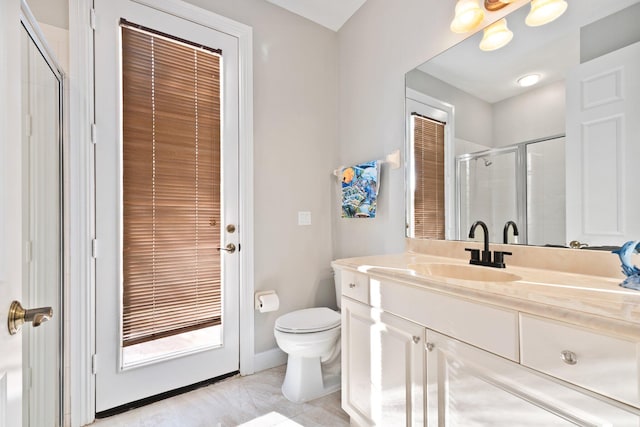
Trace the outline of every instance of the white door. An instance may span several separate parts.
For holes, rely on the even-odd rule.
[[[24,391],[26,410],[24,424],[32,426],[53,427],[61,425],[62,403],[61,399],[62,371],[62,233],[62,182],[61,178],[62,140],[62,73],[45,46],[36,24],[25,10],[20,43],[21,47],[22,105],[22,174],[23,296],[21,303],[28,309],[38,308],[37,312],[32,311],[26,316],[34,319],[32,325],[41,327],[23,327],[23,360],[25,371]]]
[[[20,50],[20,44],[15,42],[20,39],[20,5],[18,0],[0,2],[0,26],[2,33],[0,39],[0,91],[3,95],[3,101],[0,105],[0,349],[0,427],[22,426],[22,334],[10,335],[6,326],[11,301],[22,299],[22,259],[21,156],[21,135]]]
[[[6,101],[0,108],[0,157],[2,163],[0,167],[0,255],[0,316],[3,320],[0,330],[0,426],[61,426],[61,354],[61,277],[62,232],[61,211],[61,115],[62,75],[39,36],[36,24],[26,6],[16,1],[4,1],[1,6],[3,31],[0,46],[2,68],[0,85]]]
[[[124,243],[126,232],[123,210],[130,201],[123,201],[124,146],[123,125],[127,121],[123,77],[122,43],[127,37],[120,23],[130,29],[152,35],[162,42],[177,43],[190,47],[194,44],[221,51],[221,120],[220,129],[221,147],[220,204],[219,217],[207,219],[210,226],[219,228],[219,241],[215,245],[227,249],[229,244],[238,245],[238,46],[237,39],[207,26],[206,21],[196,9],[183,3],[170,1],[154,2],[122,0],[96,0],[95,62],[97,143],[96,148],[96,227],[97,247],[96,270],[96,367],[96,409],[98,413],[145,398],[239,370],[239,265],[237,252],[212,249],[221,268],[222,310],[220,325],[173,335],[167,335],[132,344],[124,341],[123,304],[126,292]],[[174,109],[165,110],[164,115],[156,114],[160,104],[161,90],[157,88],[160,68],[183,84],[183,74],[171,74],[170,60],[159,58],[159,41],[147,52],[154,65],[146,70],[153,77],[136,81],[148,89],[152,100],[149,141],[156,147],[155,136],[158,129],[176,118]],[[166,275],[179,276],[173,271],[161,271]],[[196,135],[201,131],[196,121]],[[157,162],[153,154],[153,166]],[[192,84],[203,84],[198,80]]]
[[[356,423],[363,426],[424,426],[423,382],[424,378],[424,353],[423,348],[424,328],[414,323],[346,298],[342,298],[342,406]]]
[[[640,202],[636,192],[637,168],[640,158],[640,144],[638,138],[640,129],[640,70],[640,43],[636,43],[577,66],[567,77],[566,189],[567,217],[567,241],[577,240],[590,245],[620,245],[626,241],[636,239],[640,232],[640,223],[637,219]]]

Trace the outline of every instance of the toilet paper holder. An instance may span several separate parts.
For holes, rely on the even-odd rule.
[[[270,290],[266,291],[260,291],[255,293],[254,298],[254,306],[255,310],[259,310],[261,305],[260,298],[262,296],[270,295],[274,295],[276,294],[275,290]]]

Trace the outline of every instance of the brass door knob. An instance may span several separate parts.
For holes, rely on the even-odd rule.
[[[574,240],[569,243],[569,247],[573,249],[579,249],[584,248],[590,246],[586,243],[585,243],[575,240]]]
[[[225,248],[217,248],[218,251],[225,251],[229,253],[233,253],[236,251],[236,247],[235,244],[231,243],[228,243]]]
[[[44,307],[32,309],[24,309],[18,301],[13,301],[10,307],[8,317],[8,327],[10,335],[14,335],[19,332],[24,324],[30,322],[36,327],[49,320],[53,315],[53,311],[52,307]]]

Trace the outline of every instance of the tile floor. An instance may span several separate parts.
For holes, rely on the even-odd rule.
[[[235,377],[224,380],[218,383],[117,415],[96,421],[92,426],[99,427],[228,427],[232,426],[253,427],[266,427],[270,426],[287,427],[307,427],[326,426],[337,427],[349,425],[349,416],[340,408],[340,392],[303,404],[296,404],[288,401],[282,395],[280,389],[284,377],[285,365],[245,377]]]

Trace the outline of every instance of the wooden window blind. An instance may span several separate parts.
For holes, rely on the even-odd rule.
[[[415,188],[414,199],[413,226],[415,238],[445,239],[444,169],[444,124],[440,122],[412,113],[413,131]]]
[[[150,32],[122,25],[123,136],[123,347],[221,323],[221,269],[220,256],[216,249],[220,245],[221,183],[220,168],[220,56]]]

